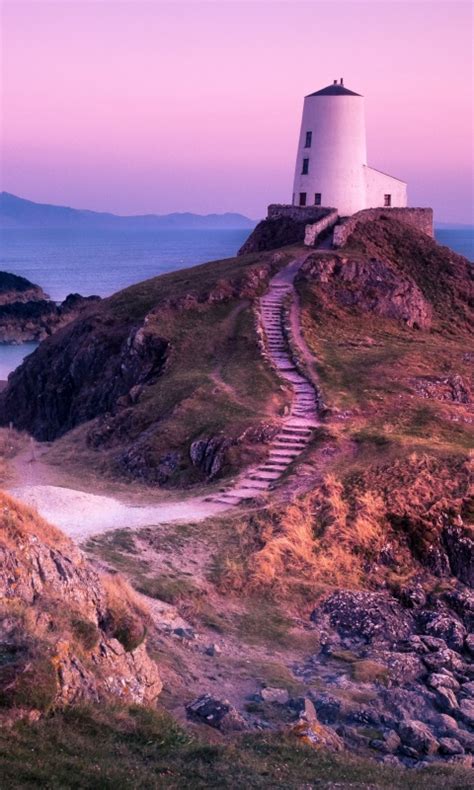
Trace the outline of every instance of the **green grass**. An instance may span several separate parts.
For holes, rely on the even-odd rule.
[[[179,573],[169,574],[164,573],[162,574],[141,577],[134,585],[138,591],[152,598],[156,598],[170,604],[176,604],[182,600],[193,596],[199,594],[198,588],[185,576]]]
[[[175,271],[133,285],[106,299],[106,306],[114,317],[135,320],[140,318],[158,304],[163,304],[180,296],[191,295],[201,301],[219,282],[231,283],[238,287],[253,268],[258,267],[273,259],[274,253],[256,253],[243,256],[214,261]],[[292,257],[292,248],[287,248],[276,267],[283,267]]]
[[[237,635],[248,644],[262,644],[282,646],[289,646],[291,642],[290,628],[292,624],[290,619],[281,614],[275,604],[270,604],[258,599],[245,613],[235,617],[235,627]]]
[[[132,790],[139,788],[150,790],[193,788],[271,788],[275,790],[299,790],[303,787],[331,788],[335,786],[360,790],[370,787],[403,790],[409,785],[412,790],[466,790],[472,785],[470,771],[457,767],[429,767],[420,772],[401,771],[347,755],[314,750],[283,734],[249,734],[230,742],[210,743],[205,741],[206,727],[199,737],[190,737],[165,713],[142,708],[89,708],[70,708],[32,725],[21,724],[7,730],[0,730],[0,769],[3,786],[14,790],[39,787],[54,790]]]

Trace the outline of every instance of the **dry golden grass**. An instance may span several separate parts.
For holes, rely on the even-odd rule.
[[[124,646],[127,651],[132,651],[142,643],[145,639],[150,618],[149,611],[143,599],[122,576],[115,574],[105,574],[100,578],[106,594],[107,610],[107,631]]]
[[[16,547],[21,537],[34,536],[47,545],[59,548],[72,545],[70,539],[58,529],[39,516],[36,511],[3,492],[0,492],[0,540],[9,547]]]
[[[368,466],[363,473],[352,473],[341,479],[334,473],[326,475],[322,484],[305,496],[285,507],[262,510],[235,525],[233,542],[222,553],[216,574],[218,585],[225,590],[266,593],[295,602],[302,598],[310,601],[334,587],[360,588],[377,586],[385,582],[392,587],[413,575],[426,547],[435,545],[439,538],[443,513],[449,511],[453,517],[464,511],[468,501],[470,473],[468,464],[458,456],[442,458],[413,453],[407,458]],[[394,560],[389,566],[380,559],[386,547],[391,547]]]

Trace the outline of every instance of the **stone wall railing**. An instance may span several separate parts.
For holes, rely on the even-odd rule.
[[[339,217],[337,210],[332,210],[331,212],[317,222],[306,225],[304,242],[306,246],[315,246],[321,234],[326,230],[332,226],[335,225]]]
[[[383,218],[392,218],[414,227],[420,231],[433,238],[434,234],[433,229],[433,210],[430,208],[375,208],[360,211],[353,215],[344,222],[334,228],[333,243],[333,247],[340,247],[344,246],[348,238],[359,224]]]

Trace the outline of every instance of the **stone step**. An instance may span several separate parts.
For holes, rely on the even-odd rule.
[[[275,480],[279,478],[280,474],[279,472],[263,472],[256,475],[251,477],[253,478],[250,479],[257,481],[271,481]]]
[[[302,442],[295,440],[290,441],[284,440],[280,441],[274,441],[273,447],[277,449],[300,450],[304,448],[309,442],[303,441]]]
[[[276,436],[274,441],[280,443],[282,442],[286,443],[290,442],[294,443],[298,443],[302,445],[307,444],[310,439],[310,434],[302,436],[297,434],[285,434]]]
[[[294,452],[287,451],[280,454],[274,455],[270,455],[269,459],[269,463],[278,462],[283,462],[286,466],[293,462],[295,458],[300,455],[300,451]]]

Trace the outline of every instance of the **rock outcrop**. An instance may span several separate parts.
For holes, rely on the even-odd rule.
[[[431,324],[432,308],[420,289],[412,279],[403,275],[392,265],[387,262],[375,259],[365,260],[356,260],[343,256],[321,255],[307,261],[301,271],[301,276],[307,278],[318,285],[322,300],[325,305],[338,304],[343,308],[372,313],[383,317],[400,321],[411,327],[428,330]]]
[[[0,343],[19,344],[26,342],[39,342],[70,322],[83,313],[90,305],[99,300],[97,296],[83,297],[78,294],[71,294],[59,305],[48,299],[43,294],[43,298],[19,299],[0,303]],[[33,297],[36,295],[30,292]]]
[[[102,577],[93,569],[80,550],[58,530],[40,519],[30,510],[2,494],[0,504],[0,713],[6,719],[26,715],[33,716],[73,702],[119,699],[130,703],[152,703],[161,691],[161,682],[156,664],[148,655],[145,644],[147,615],[128,586],[117,577]]]
[[[31,282],[25,278],[8,272],[0,272],[0,306],[15,303],[42,301],[48,298],[41,287]]]

